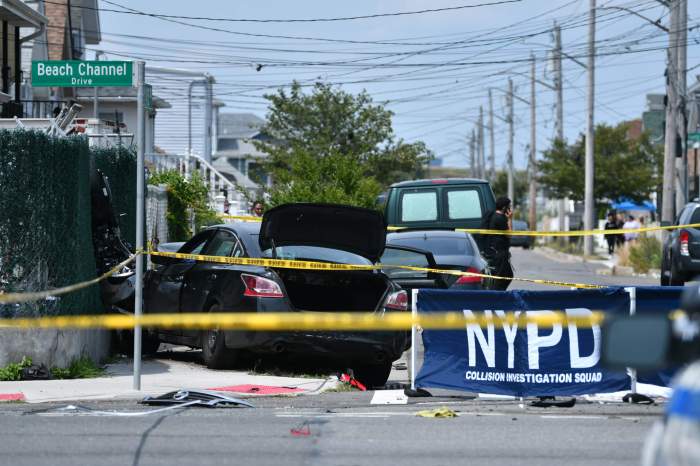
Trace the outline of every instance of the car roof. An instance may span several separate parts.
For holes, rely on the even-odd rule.
[[[480,184],[488,184],[488,181],[482,179],[468,178],[439,178],[435,179],[425,179],[404,181],[392,184],[390,188],[401,187],[419,187],[424,186],[447,185]]]
[[[251,221],[232,221],[234,222],[211,226],[210,228],[221,228],[230,230],[234,232],[239,233],[258,234],[261,226],[261,222]]]

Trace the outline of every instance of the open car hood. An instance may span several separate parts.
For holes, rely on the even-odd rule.
[[[373,263],[378,262],[386,244],[386,224],[382,214],[377,211],[363,208],[331,204],[297,203],[280,205],[264,213],[258,241],[262,250],[270,249],[274,241],[274,246],[297,245],[316,246],[346,251],[365,257]]]

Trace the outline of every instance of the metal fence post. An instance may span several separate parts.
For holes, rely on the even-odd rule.
[[[415,384],[416,374],[415,376],[417,351],[416,347],[417,325],[414,323],[411,328],[411,372],[410,376],[411,390],[414,391],[416,390]],[[411,309],[412,315],[414,318],[417,317],[417,306],[418,290],[413,288],[412,292]]]
[[[636,303],[637,305],[636,296],[636,287],[626,287],[625,290],[629,295],[630,299],[630,307],[629,312],[630,316],[636,315]],[[627,368],[627,371],[630,378],[631,393],[636,395],[637,391],[637,373],[636,369],[631,368]]]
[[[135,265],[136,269],[135,276],[135,299],[134,314],[137,319],[142,315],[143,293],[143,261],[144,257],[142,253],[144,245],[144,193],[145,175],[144,162],[145,138],[145,61],[137,61],[137,84],[138,88],[137,119],[137,160],[136,175],[137,179],[136,234],[136,251],[137,255]],[[133,387],[136,391],[141,389],[141,377],[142,327],[137,323],[134,327],[133,381]]]

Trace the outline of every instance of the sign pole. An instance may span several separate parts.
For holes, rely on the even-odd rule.
[[[136,228],[136,246],[135,299],[134,314],[137,319],[142,315],[143,293],[143,261],[144,257],[142,253],[144,246],[144,183],[145,171],[144,167],[145,131],[145,61],[137,61],[137,84],[138,88],[137,97],[137,166],[136,171],[137,185]],[[141,390],[141,376],[142,328],[137,323],[134,328],[133,381],[134,390]]]
[[[416,389],[415,385],[416,375],[415,376],[417,351],[416,347],[417,339],[417,327],[415,323],[411,326],[411,362],[410,381],[411,389],[414,393]],[[418,316],[417,304],[418,290],[413,288],[412,293],[412,298],[411,311],[414,318]]]

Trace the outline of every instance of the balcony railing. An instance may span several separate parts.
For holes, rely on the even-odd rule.
[[[54,109],[61,107],[67,101],[55,100],[22,100],[18,102],[13,100],[0,104],[0,117],[5,118],[11,118],[15,117],[22,118],[52,118],[54,115]]]

